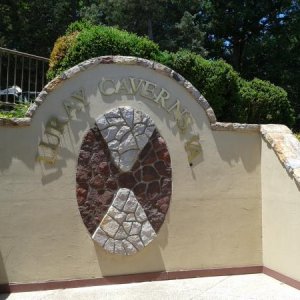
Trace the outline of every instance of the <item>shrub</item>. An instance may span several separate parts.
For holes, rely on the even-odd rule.
[[[272,83],[255,78],[251,81],[240,80],[240,87],[239,91],[241,100],[241,105],[244,111],[243,116],[246,122],[251,123],[284,123],[288,125],[292,125],[295,121],[294,112],[288,100],[287,94],[285,90],[279,87],[272,84]]]
[[[196,54],[186,50],[175,53],[169,53],[165,51],[160,51],[159,46],[145,37],[139,37],[135,34],[105,26],[95,26],[88,23],[75,22],[69,26],[66,36],[59,38],[54,46],[50,59],[50,68],[47,74],[50,80],[63,71],[89,58],[106,55],[114,55],[135,56],[157,61],[172,68],[187,79],[204,95],[211,105],[219,121],[243,122],[252,123],[283,123],[289,126],[293,125],[295,120],[293,111],[285,91],[269,82],[256,79],[249,81],[243,80],[235,70],[228,64],[222,60],[207,60]]]
[[[67,68],[69,68],[65,65],[65,61],[64,58],[65,58],[68,51],[76,41],[76,37],[80,33],[75,31],[68,34],[62,37],[59,37],[56,42],[50,56],[49,69],[47,73],[47,77],[50,78],[54,78],[56,74],[61,72]]]
[[[70,33],[64,41],[63,37],[58,39],[53,50],[56,54],[58,51],[60,60],[54,60],[52,57],[58,58],[58,55],[51,54],[48,74],[48,78],[51,79],[64,70],[81,62],[90,58],[105,55],[115,55],[134,56],[152,59],[159,55],[159,49],[158,45],[148,39],[111,27],[99,26],[90,26],[88,29],[82,25],[82,29],[80,32],[72,31],[81,27],[78,25],[69,28]],[[59,52],[56,48],[64,50]],[[55,46],[58,42],[59,47]],[[76,37],[76,41],[72,38]]]
[[[215,61],[207,60],[198,55],[188,51],[180,51],[173,55],[171,60],[168,64],[171,68],[175,70],[191,82],[203,95],[214,109],[216,116],[224,121],[238,120],[240,118],[237,114],[239,104],[238,85],[238,81],[239,77],[237,72],[235,72],[231,66],[222,60]]]

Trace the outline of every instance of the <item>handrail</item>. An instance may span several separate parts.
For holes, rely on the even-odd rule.
[[[50,60],[47,58],[43,57],[30,54],[23,52],[18,51],[5,48],[0,47],[0,51],[5,52],[11,54],[23,56],[29,58],[33,58],[39,60],[40,60],[48,62]]]
[[[1,47],[0,48],[0,111],[12,110],[16,104],[27,104],[32,103],[46,83],[46,73],[49,63],[49,59],[47,58],[22,52]]]

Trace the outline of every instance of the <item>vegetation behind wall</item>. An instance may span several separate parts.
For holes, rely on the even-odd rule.
[[[95,26],[88,23],[75,22],[69,26],[65,36],[58,39],[55,44],[50,59],[50,68],[48,74],[49,79],[52,79],[63,71],[89,58],[106,55],[113,55],[136,56],[156,61],[168,66],[182,75],[192,83],[208,100],[214,110],[219,121],[258,123],[282,123],[292,127],[295,120],[294,112],[288,99],[287,94],[283,89],[274,85],[267,81],[256,79],[249,81],[245,80],[228,64],[221,60],[207,60],[192,52],[185,50],[173,53],[160,50],[157,44],[144,37],[139,37],[135,34],[105,26]]]

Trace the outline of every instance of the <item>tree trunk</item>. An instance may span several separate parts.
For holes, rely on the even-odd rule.
[[[239,72],[241,72],[243,63],[242,61],[244,52],[245,45],[245,41],[240,39],[236,39],[233,43],[232,62],[232,64],[235,70],[236,70]]]
[[[154,39],[153,34],[152,21],[150,17],[147,19],[148,35],[149,39],[153,40]]]

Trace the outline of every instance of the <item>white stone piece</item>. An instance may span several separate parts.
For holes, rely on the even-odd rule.
[[[148,245],[156,236],[156,234],[153,229],[149,221],[146,221],[142,226],[141,235],[140,233],[144,246]]]
[[[130,232],[130,235],[135,235],[140,234],[140,233],[142,226],[141,224],[137,222],[133,222],[132,225]]]
[[[114,253],[119,254],[124,254],[126,252],[123,246],[123,244],[121,240],[116,240],[115,243],[114,249]]]
[[[102,246],[106,250],[111,253],[123,255],[131,255],[142,249],[152,241],[156,237],[156,233],[148,220],[146,215],[142,207],[137,200],[132,191],[125,188],[118,189],[118,191],[111,205],[106,214],[103,218],[99,226],[95,231],[92,238]]]
[[[127,239],[136,249],[140,250],[145,247],[144,246],[144,245],[139,235],[131,235],[133,236],[129,236]]]
[[[111,238],[109,238],[105,244],[104,247],[104,249],[108,251],[109,252],[114,253],[114,245],[115,243],[113,239]]]
[[[120,225],[112,218],[108,215],[106,215],[103,219],[100,225],[104,232],[108,234],[110,237],[114,237],[114,236],[118,230]]]
[[[108,240],[108,237],[106,233],[99,227],[95,230],[95,231],[92,237],[92,239],[99,243],[102,246],[104,246],[106,241]]]
[[[134,213],[138,204],[138,203],[134,195],[131,193],[129,196],[127,201],[123,209],[125,211],[123,212],[130,213]]]
[[[123,239],[127,238],[128,234],[124,229],[123,226],[120,226],[114,238],[117,239]]]
[[[139,222],[143,222],[147,220],[147,217],[144,211],[141,206],[138,206],[135,212],[135,216],[137,221]]]
[[[113,206],[111,206],[108,213],[109,213],[109,217],[110,216],[117,222],[121,225],[124,221],[125,220],[127,215],[123,212],[118,210],[118,209]]]
[[[132,222],[124,222],[123,225],[124,230],[129,234],[131,230],[132,224]]]
[[[106,113],[95,121],[112,154],[112,157],[115,163],[120,169],[120,170],[125,172],[131,170],[139,154],[147,143],[155,128],[154,124],[150,118],[142,112],[133,110],[131,107],[122,107],[116,108]]]
[[[122,243],[126,253],[126,255],[131,255],[137,253],[137,249],[129,242],[127,240],[123,240]]]

